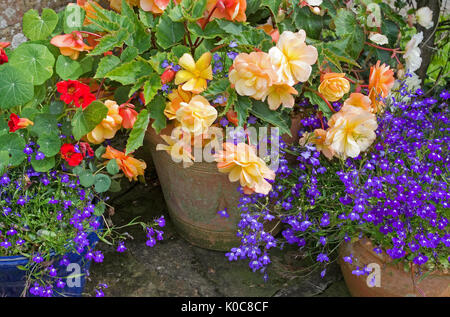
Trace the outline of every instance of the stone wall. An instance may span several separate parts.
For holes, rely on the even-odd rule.
[[[0,0],[0,41],[7,41],[12,43],[12,47],[16,47],[27,39],[21,32],[22,20],[22,15],[30,9],[35,9],[41,12],[42,8],[51,8],[57,11],[61,10],[67,3],[76,2],[76,0],[72,1],[66,0]]]

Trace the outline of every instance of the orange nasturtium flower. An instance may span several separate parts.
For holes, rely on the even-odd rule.
[[[380,65],[380,61],[377,61],[376,65],[371,67],[370,71],[369,82],[369,98],[371,99],[374,112],[378,112],[383,106],[383,102],[379,100],[380,96],[383,98],[387,97],[394,84],[394,72],[390,68],[390,67],[384,64]]]
[[[106,100],[104,104],[108,109],[107,117],[103,119],[101,123],[96,126],[93,130],[86,135],[87,140],[91,143],[95,144],[99,144],[103,142],[107,139],[112,139],[116,133],[121,127],[123,119],[119,113],[119,105],[114,101],[110,100]]]
[[[345,94],[349,92],[350,88],[350,84],[348,80],[344,78],[346,74],[342,73],[326,73],[323,77],[318,89],[321,94],[329,101],[334,102],[342,98]]]
[[[195,94],[198,94],[204,91],[207,87],[207,80],[212,80],[213,76],[211,63],[212,55],[210,52],[206,52],[195,62],[191,54],[185,53],[179,60],[179,64],[183,69],[177,72],[175,79],[175,85],[183,84],[182,88],[186,91],[189,91]]]
[[[170,120],[172,120],[176,118],[176,114],[177,110],[181,107],[180,103],[182,102],[189,103],[192,97],[191,93],[183,90],[181,86],[178,86],[177,90],[172,91],[168,96],[169,100],[170,101],[166,103],[166,106],[164,110],[164,115]]]
[[[91,50],[92,48],[84,43],[82,34],[77,31],[73,31],[72,33],[63,35],[58,35],[52,38],[50,42],[53,45],[59,48],[62,55],[67,56],[74,60],[78,59],[80,52],[87,51]]]
[[[112,146],[107,146],[106,150],[102,157],[103,158],[111,160],[111,159],[115,159],[117,164],[119,167],[130,181],[134,180],[136,181],[138,176],[141,175],[143,176],[146,168],[146,163],[140,160],[136,159],[130,155],[125,155],[125,153],[117,150],[111,147]]]
[[[215,18],[224,19],[231,21],[244,22],[246,21],[246,16],[245,12],[246,10],[247,4],[246,0],[208,0],[206,9],[205,16],[211,15],[211,18]]]
[[[241,186],[245,188],[247,192],[254,192],[263,194],[267,194],[271,190],[272,186],[266,179],[274,180],[275,174],[256,153],[254,148],[244,143],[235,144],[226,142],[227,143],[223,143],[223,150],[214,155],[219,172],[224,173],[229,173],[228,177],[231,182],[240,181]]]

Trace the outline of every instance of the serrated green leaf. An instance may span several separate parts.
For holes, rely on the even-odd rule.
[[[128,31],[124,29],[120,29],[120,30],[111,34],[109,34],[103,37],[93,51],[90,52],[89,55],[93,56],[102,54],[109,51],[113,50],[116,47],[122,47],[125,41],[128,37],[129,35]]]
[[[9,61],[10,65],[18,69],[26,70],[26,74],[30,75],[32,84],[36,86],[41,85],[53,75],[53,67],[55,63],[55,59],[52,54],[46,46],[38,44],[23,44],[18,47],[13,53]]]
[[[104,203],[102,202],[98,202],[100,203],[97,203],[94,209],[94,215],[98,217],[102,216],[105,211],[106,207]]]
[[[52,33],[58,23],[58,15],[51,9],[42,9],[42,16],[39,16],[38,11],[31,9],[24,14],[23,19],[23,31],[26,37],[32,40],[44,40],[48,38]]]
[[[334,22],[336,26],[336,33],[340,40],[334,41],[335,45],[341,48],[344,52],[348,53],[351,58],[356,59],[358,58],[364,46],[365,39],[365,35],[363,29],[359,25],[354,14],[350,11],[343,9],[338,10],[338,11]]]
[[[141,21],[146,27],[150,28],[154,28],[156,24],[155,21],[155,19],[152,13],[151,12],[147,12],[139,8],[139,17]]]
[[[305,97],[309,99],[311,104],[313,105],[317,105],[320,111],[329,119],[332,115],[333,113],[328,106],[324,100],[316,94],[310,91],[305,91],[304,94]]]
[[[270,110],[267,104],[263,102],[256,100],[252,100],[252,106],[249,110],[252,114],[263,121],[267,122],[280,129],[281,134],[287,133],[285,134],[292,135],[289,127],[289,118],[283,117],[280,113],[276,111]]]
[[[83,110],[79,108],[72,119],[73,135],[76,140],[80,140],[82,137],[90,132],[106,117],[108,112],[108,108],[102,103],[98,101],[94,101],[87,107]]]
[[[223,78],[212,82],[202,94],[205,98],[212,98],[218,95],[222,94],[229,88],[230,84],[229,80],[227,78]]]
[[[95,78],[104,78],[106,75],[108,73],[121,63],[121,61],[119,57],[113,55],[110,55],[103,57],[100,61],[98,65],[97,71],[94,77]]]
[[[34,89],[33,85],[30,81],[28,76],[24,74],[19,70],[7,64],[0,65],[0,109],[7,109],[11,108],[15,106],[19,106],[23,105],[33,99],[34,93]]]
[[[145,103],[147,104],[151,102],[156,95],[159,89],[161,89],[161,81],[160,77],[156,74],[152,74],[146,82],[145,81],[144,88],[144,95]]]
[[[120,60],[124,63],[126,63],[131,61],[136,58],[139,53],[138,49],[135,47],[129,46],[121,53]]]
[[[234,104],[234,110],[236,111],[238,119],[238,125],[242,127],[243,127],[246,122],[249,115],[249,112],[252,106],[252,103],[249,98],[250,97],[238,96],[237,100]]]
[[[156,28],[156,41],[163,49],[167,49],[172,46],[176,45],[178,42],[182,40],[185,34],[184,24],[179,22],[174,22],[165,14],[163,14],[160,19],[158,24]]]
[[[105,77],[119,82],[125,85],[130,85],[135,83],[138,79],[142,77],[147,76],[153,73],[152,67],[147,63],[143,61],[138,61],[134,60],[130,62],[122,64],[114,69],[108,73]]]
[[[142,146],[145,134],[149,124],[150,118],[148,111],[144,108],[138,115],[128,139],[126,149],[126,155],[127,155],[133,152],[141,146]]]
[[[25,147],[25,142],[23,138],[18,135],[14,133],[4,135],[0,137],[0,150],[8,153],[10,158],[8,163],[13,166],[17,166],[25,160],[26,156],[23,151]]]
[[[324,21],[322,16],[316,15],[307,7],[295,6],[293,19],[296,27],[299,29],[303,29],[306,33],[309,38],[319,39],[323,28],[324,28]]]
[[[148,107],[150,111],[150,118],[154,119],[152,126],[158,134],[162,129],[166,128],[166,116],[164,115],[164,111],[166,104],[165,98],[161,95],[157,95],[150,103]]]

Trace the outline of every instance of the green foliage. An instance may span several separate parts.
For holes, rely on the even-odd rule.
[[[9,164],[12,166],[17,166],[22,163],[25,159],[25,155],[23,151],[25,147],[25,140],[15,133],[12,133],[1,136],[0,141],[0,152],[5,152],[9,154]]]
[[[126,155],[130,154],[140,147],[143,143],[144,137],[148,127],[150,119],[150,115],[146,109],[143,109],[138,115],[135,123],[128,139],[126,149]]]
[[[8,109],[16,106],[20,106],[25,104],[33,98],[34,94],[34,90],[33,85],[29,79],[29,76],[20,70],[11,66],[12,65],[4,64],[0,66],[0,109]]]
[[[351,12],[344,9],[340,9],[337,13],[334,23],[336,26],[336,33],[339,38],[340,39],[334,42],[334,46],[342,51],[347,53],[351,58],[356,59],[358,58],[361,52],[364,47],[365,37],[363,29],[359,25],[354,14]]]
[[[166,118],[164,114],[164,111],[166,104],[165,98],[160,95],[157,95],[150,103],[148,107],[150,111],[150,118],[154,119],[152,126],[158,134],[162,129],[166,128]]]
[[[119,82],[124,85],[130,85],[135,83],[138,79],[142,77],[147,76],[153,73],[152,67],[147,63],[143,61],[138,61],[134,60],[128,63],[124,63],[107,73],[105,77]]]
[[[280,134],[285,134],[291,135],[289,124],[289,117],[284,116],[279,112],[270,110],[267,104],[257,100],[252,100],[252,106],[249,110],[251,114],[252,114],[263,121],[267,122],[280,129]]]
[[[23,19],[23,31],[26,37],[27,37],[31,40],[44,40],[52,34],[58,23],[58,15],[51,9],[43,9],[40,17],[38,11],[31,9],[24,14]]]
[[[161,89],[161,81],[160,77],[156,74],[151,74],[148,78],[144,85],[144,92],[143,90],[145,102],[147,104],[152,101],[155,96],[156,96],[159,89]]]
[[[83,136],[90,132],[106,117],[108,112],[108,108],[102,103],[98,101],[94,101],[87,107],[83,110],[79,108],[72,119],[73,135],[76,140],[80,140]]]
[[[182,40],[185,34],[185,31],[183,23],[177,22],[173,22],[165,12],[161,17],[157,26],[156,27],[156,41],[163,49],[167,49],[173,46],[181,40]]]

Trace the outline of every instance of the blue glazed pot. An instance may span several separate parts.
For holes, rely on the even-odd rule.
[[[86,283],[86,274],[90,268],[91,261],[84,258],[85,252],[80,255],[76,253],[70,253],[66,255],[71,264],[67,267],[59,265],[59,259],[52,264],[58,270],[58,276],[65,277],[61,279],[66,283],[65,289],[55,288],[54,291],[54,296],[60,296],[81,297]],[[26,272],[17,268],[19,266],[25,266],[29,262],[28,258],[21,256],[8,256],[6,257],[0,257],[0,297],[16,297],[23,296],[26,280]],[[99,240],[99,239],[95,231],[88,235],[89,244],[92,250]],[[29,293],[24,296],[30,296]]]

